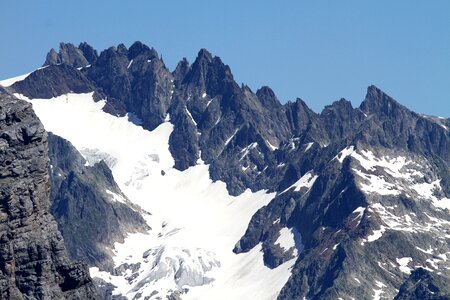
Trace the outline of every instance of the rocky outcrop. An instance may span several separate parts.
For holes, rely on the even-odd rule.
[[[48,172],[48,160],[47,135],[42,125],[32,110],[31,105],[23,101],[4,95],[0,95],[0,255],[0,299],[97,299],[96,293],[87,269],[83,264],[69,262],[62,237],[58,230],[56,222],[50,213],[49,193],[50,189],[50,184]]]
[[[51,194],[51,211],[57,222],[64,239],[70,258],[84,261],[91,266],[96,266],[103,270],[112,270],[113,266],[111,254],[115,242],[122,242],[128,233],[139,232],[147,232],[149,228],[142,216],[147,213],[130,202],[117,185],[109,168],[104,160],[100,159],[91,161],[92,165],[87,165],[86,161],[76,149],[65,139],[49,133],[50,176],[52,185]]]
[[[361,103],[360,110],[368,116],[361,125],[360,134],[358,138],[363,139],[370,144],[378,144],[387,148],[397,148],[428,156],[438,156],[448,163],[450,160],[450,136],[448,128],[430,118],[418,114],[409,110],[375,86],[369,86],[365,100]]]
[[[95,83],[105,94],[110,104],[116,107],[124,107],[126,112],[130,112],[136,115],[142,122],[143,127],[147,129],[152,130],[162,123],[167,115],[167,111],[172,99],[173,89],[173,78],[156,51],[137,41],[128,49],[122,44],[117,47],[111,47],[101,53],[99,57],[91,67],[82,70],[86,77]]]
[[[418,268],[413,272],[408,279],[404,282],[400,288],[399,292],[393,300],[407,300],[411,299],[432,300],[446,300],[450,299],[450,288],[448,284],[450,282],[450,278],[431,272],[422,268]]]
[[[29,98],[43,98],[47,99],[71,92],[78,93],[84,93],[96,91],[96,89],[92,82],[85,77],[79,70],[69,65],[64,64],[62,65],[52,65],[37,70],[28,76],[25,80],[14,83],[11,87],[14,91],[18,91],[22,94]]]
[[[44,66],[64,64],[71,66],[75,68],[79,68],[84,67],[95,61],[97,57],[96,51],[90,46],[86,43],[80,44],[78,48],[70,43],[60,43],[59,54],[52,48],[48,54],[45,61]]]

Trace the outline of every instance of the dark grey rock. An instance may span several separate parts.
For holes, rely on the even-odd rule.
[[[124,46],[116,48],[112,47],[102,52],[96,61],[90,68],[83,70],[88,78],[94,82],[106,95],[108,102],[114,102],[114,106],[123,107],[129,112],[133,113],[142,120],[144,128],[152,130],[164,121],[172,98],[173,82],[172,74],[168,71],[163,62],[159,59],[156,51],[139,42],[135,42],[128,51]]]
[[[409,299],[426,300],[446,300],[450,299],[450,285],[449,287],[450,278],[428,271],[422,268],[418,268],[413,272],[408,279],[404,282],[400,288],[399,293],[395,296],[394,300],[405,300]]]
[[[28,76],[25,80],[14,83],[10,88],[15,92],[22,94],[29,98],[42,98],[47,99],[72,92],[75,93],[86,93],[96,91],[96,89],[92,82],[85,77],[81,72],[75,68],[65,64],[61,65],[52,65],[35,71]]]
[[[96,266],[102,269],[111,271],[114,266],[109,249],[113,248],[115,242],[122,242],[128,233],[139,232],[145,232],[150,229],[141,215],[146,213],[129,201],[117,185],[109,168],[103,160],[92,166],[85,166],[86,162],[79,152],[67,141],[50,133],[49,138],[50,174],[52,186],[51,193],[52,213],[64,238],[65,244],[72,259],[82,260],[92,266]],[[124,202],[115,201],[110,192],[122,197]]]
[[[43,66],[66,64],[75,68],[85,67],[86,66],[94,61],[96,54],[93,48],[86,43],[82,43],[78,48],[70,43],[60,43],[59,50],[59,54],[52,48],[48,54],[45,61]],[[85,56],[87,54],[88,58]]]
[[[97,51],[91,46],[85,42],[83,42],[78,46],[78,50],[79,49],[82,51],[83,55],[89,64],[94,64],[98,57]]]
[[[0,237],[0,298],[5,299],[98,299],[86,266],[79,263],[72,263],[68,258],[62,237],[58,230],[56,223],[50,212],[49,194],[50,184],[48,170],[48,158],[47,135],[42,125],[34,113],[29,103],[4,95],[0,95],[0,142],[2,146],[0,150]]]
[[[365,100],[361,104],[360,109],[368,116],[362,124],[358,138],[365,140],[368,144],[378,144],[384,147],[391,148],[398,148],[427,156],[440,156],[445,162],[450,162],[450,133],[437,123],[429,119],[419,115],[409,110],[387,95],[375,86],[369,86]]]
[[[128,299],[124,296],[118,295],[113,295],[112,293],[116,286],[103,280],[99,278],[93,278],[93,281],[97,289],[100,299],[105,300],[126,300]]]

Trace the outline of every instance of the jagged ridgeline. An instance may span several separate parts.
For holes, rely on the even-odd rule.
[[[58,52],[51,49],[42,68],[18,79],[0,82],[6,92],[29,100],[48,131],[54,131],[49,136],[51,195],[51,211],[57,222],[70,256],[88,263],[102,297],[151,298],[211,299],[218,295],[231,299],[261,298],[270,299],[448,299],[450,276],[450,118],[421,115],[411,111],[374,86],[370,86],[360,106],[355,108],[345,99],[334,102],[319,113],[312,111],[301,99],[281,104],[270,87],[262,87],[254,93],[248,86],[236,84],[229,66],[203,48],[192,64],[183,58],[171,72],[155,49],[136,41],[129,49],[123,45],[106,49],[99,54],[85,42],[77,46],[62,43]]]

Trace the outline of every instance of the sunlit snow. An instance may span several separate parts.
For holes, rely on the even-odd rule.
[[[31,73],[26,73],[28,74],[22,75],[8,79],[7,79],[0,81],[0,85],[4,87],[8,87],[14,84],[15,82],[20,81],[21,81],[27,78]]]
[[[316,180],[318,177],[317,175],[313,175],[312,171],[310,171],[305,174],[296,182],[292,185],[280,193],[281,194],[282,194],[288,191],[293,188],[295,192],[299,192],[302,188],[306,188],[309,191],[314,184]]]
[[[409,274],[410,274],[412,269],[409,266],[408,268],[408,264],[412,261],[412,258],[410,257],[405,257],[401,258],[396,258],[396,262],[397,262],[399,266],[399,270],[404,273]]]
[[[306,144],[306,148],[305,148],[304,152],[306,152],[311,148],[314,143],[312,142]]]
[[[0,81],[0,85],[4,87],[8,87],[19,81],[21,81],[27,78],[32,72],[29,73],[11,78],[3,80]],[[48,67],[49,66],[44,66],[37,69],[36,70],[44,69]]]
[[[225,141],[224,145],[227,146],[229,143],[234,137],[239,130],[240,129],[236,129],[232,135]]]
[[[193,123],[196,127],[197,125],[197,124],[193,117],[191,113],[185,105],[185,110],[190,119]]]
[[[301,242],[301,236],[300,234],[294,227],[290,228],[283,227],[280,231],[280,235],[277,239],[274,244],[277,245],[277,244],[286,251],[294,247],[295,250],[294,255],[298,254],[297,249],[300,253],[303,247],[303,246]]]
[[[127,198],[152,214],[144,216],[152,229],[146,234],[132,234],[121,244],[117,242],[113,250],[115,266],[126,264],[139,266],[136,274],[129,269],[118,277],[91,267],[92,275],[103,279],[117,286],[113,293],[126,295],[130,300],[138,294],[159,296],[163,298],[175,290],[181,290],[183,299],[274,299],[289,278],[295,258],[274,269],[264,266],[260,244],[247,253],[235,255],[232,251],[235,244],[245,232],[251,217],[259,208],[269,203],[275,194],[264,191],[253,193],[248,190],[236,197],[229,195],[223,182],[212,182],[209,176],[209,166],[201,163],[182,172],[173,168],[174,161],[169,151],[168,140],[174,126],[167,120],[151,132],[130,122],[127,117],[118,118],[102,111],[105,101],[93,102],[92,93],[64,95],[53,99],[33,99],[31,103],[46,129],[69,140],[92,164],[104,158],[111,168],[116,181]],[[121,201],[119,195],[109,192],[114,200]]]
[[[356,208],[353,212],[353,214],[357,213],[356,217],[353,220],[353,221],[358,220],[358,222],[356,226],[356,227],[359,226],[359,225],[364,214],[366,208],[364,207],[360,207]]]
[[[254,142],[252,143],[243,149],[241,151],[242,155],[240,159],[241,160],[246,157],[249,153],[251,149],[255,148],[259,145],[258,144],[257,142]]]
[[[381,282],[376,280],[375,282],[377,286],[380,289],[373,289],[374,293],[374,295],[373,299],[376,300],[380,300],[383,293],[386,293],[382,290],[387,286]]]
[[[351,155],[354,151],[354,146],[349,146],[341,151],[335,158],[341,163],[345,160],[345,158]]]
[[[272,151],[274,151],[278,149],[279,148],[273,145],[267,140],[265,140],[265,141],[267,145],[271,150]]]

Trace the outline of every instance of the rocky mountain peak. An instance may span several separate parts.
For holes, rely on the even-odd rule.
[[[202,61],[206,61],[208,63],[212,61],[213,57],[213,56],[207,49],[203,48],[201,49],[200,49],[197,55],[197,57],[195,63],[200,63]]]
[[[295,102],[289,102],[285,105],[286,115],[288,119],[292,132],[293,130],[293,135],[297,136],[306,130],[310,124],[314,123],[317,124],[318,116],[315,112],[311,110],[305,102],[301,99],[297,98]]]
[[[47,56],[43,66],[49,65],[66,64],[71,66],[77,68],[83,67],[89,64],[89,62],[84,55],[83,51],[70,43],[60,43],[59,50],[58,54],[54,49],[51,49]],[[87,44],[82,46],[89,54],[88,46]],[[92,57],[89,58],[92,59]]]
[[[126,46],[122,43],[120,43],[117,47],[117,52],[121,54],[128,55],[128,50]]]
[[[240,90],[238,85],[235,83],[229,66],[224,64],[220,58],[216,56],[213,57],[212,54],[205,49],[201,49],[198,54],[198,55],[191,68],[184,78],[183,83],[188,87],[189,93],[193,93],[194,90],[205,92],[212,97],[218,94],[225,94],[228,92],[234,93],[235,90]]]
[[[364,101],[361,103],[360,108],[362,111],[368,115],[374,114],[381,115],[391,116],[402,111],[410,111],[374,85],[368,87],[366,96]]]
[[[346,100],[345,98],[341,98],[340,100],[334,102],[330,105],[327,105],[324,109],[321,114],[324,115],[328,114],[333,112],[338,114],[341,113],[345,112],[349,112],[353,110],[353,107],[350,101]]]
[[[157,59],[159,56],[157,52],[154,48],[151,48],[148,46],[139,41],[135,41],[130,47],[128,51],[128,59],[131,60],[136,58],[137,56],[142,55],[146,56],[149,60],[153,59]]]
[[[190,65],[186,58],[184,57],[177,65],[173,73],[174,79],[177,81],[182,81],[183,79],[189,71],[190,69]]]
[[[92,46],[85,42],[82,42],[78,47],[82,52],[85,58],[88,62],[90,64],[94,64],[98,57],[98,53],[97,52]]]
[[[264,86],[257,90],[256,95],[263,105],[273,106],[274,105],[280,105],[280,104],[274,92],[271,88],[267,86]]]
[[[158,57],[158,53],[153,49],[139,42],[135,42],[128,50],[122,45],[102,51],[94,66],[85,70],[85,74],[87,78],[98,85],[104,91],[108,98],[108,107],[109,111],[118,111],[124,114],[124,110],[134,113],[137,117],[141,119],[145,128],[150,129],[156,128],[164,119],[166,115],[168,107],[172,99],[171,89],[173,84],[173,76]]]

